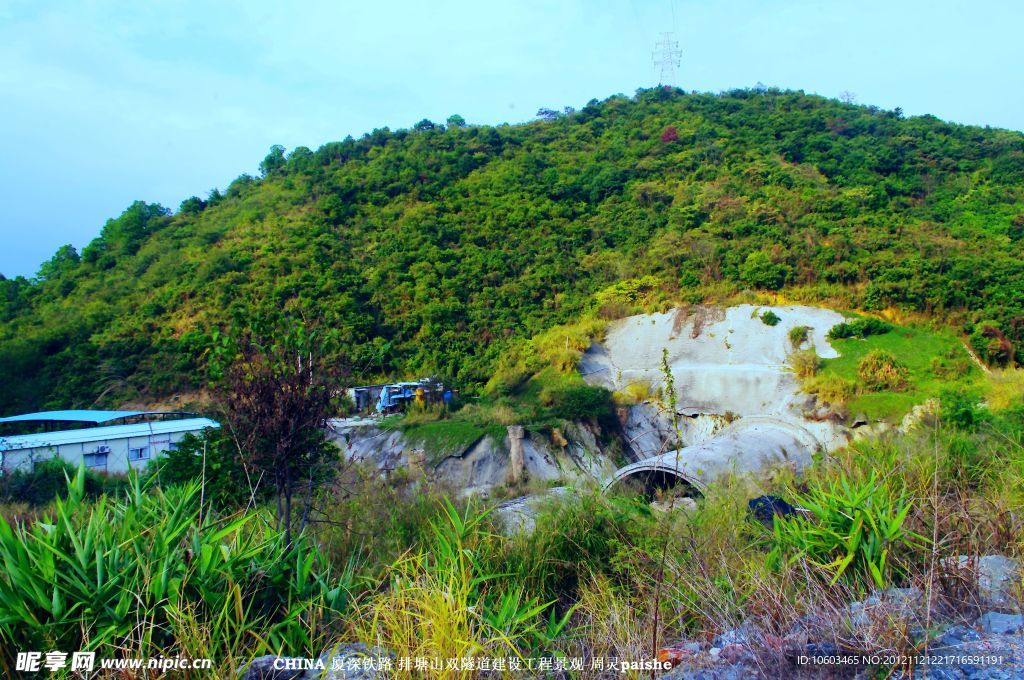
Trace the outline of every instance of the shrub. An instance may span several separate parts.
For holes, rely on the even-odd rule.
[[[791,561],[804,558],[830,576],[832,585],[844,577],[855,583],[885,588],[905,574],[905,564],[896,556],[899,549],[922,549],[927,540],[905,528],[904,523],[912,507],[912,495],[872,473],[867,479],[853,480],[844,473],[834,478],[811,478],[806,493],[793,492],[796,504],[810,510],[814,519],[807,519],[800,515],[776,518],[774,522],[774,550],[777,557],[788,556]]]
[[[595,300],[600,307],[611,304],[618,304],[631,305],[642,304],[651,300],[652,296],[661,289],[662,283],[657,277],[649,275],[641,278],[622,280],[596,293]]]
[[[0,475],[0,501],[7,503],[24,503],[31,507],[38,507],[46,505],[56,499],[67,495],[68,479],[75,477],[76,468],[62,458],[52,458],[37,463],[32,470],[18,469],[8,475]],[[106,492],[119,490],[127,485],[126,478],[98,474],[87,470],[84,474],[84,493],[87,498],[95,498]]]
[[[1012,364],[1014,357],[1014,347],[1002,330],[999,323],[994,321],[983,321],[976,324],[973,332],[970,337],[970,343],[985,362],[997,366],[1006,366]]]
[[[880,391],[884,390],[899,391],[906,387],[909,374],[907,367],[900,363],[892,353],[881,349],[875,349],[868,353],[858,364],[858,376],[865,389],[872,391]]]
[[[811,328],[810,326],[794,326],[788,333],[788,337],[791,344],[794,349],[799,349],[808,339]]]
[[[250,502],[252,493],[249,480],[241,463],[236,446],[224,431],[210,429],[201,436],[189,434],[178,443],[177,447],[162,454],[151,463],[147,473],[147,483],[171,486],[204,480],[204,500],[218,510],[232,510],[246,506]],[[264,484],[254,500],[264,500],[273,489],[271,484]]]
[[[815,376],[821,364],[821,361],[813,347],[805,350],[800,350],[793,352],[790,356],[790,363],[795,374],[802,380],[808,380]]]
[[[92,505],[86,501],[84,467],[68,483],[68,499],[56,501],[53,517],[30,525],[12,527],[0,518],[0,607],[0,650],[28,649],[143,650],[140,655],[208,656],[232,665],[251,654],[305,651],[313,653],[321,641],[314,639],[326,612],[345,607],[347,589],[334,584],[318,552],[301,534],[288,549],[282,532],[272,528],[272,518],[262,511],[222,518],[208,512],[200,516],[198,482],[146,493],[135,474],[124,498],[115,501],[105,495]]]
[[[774,290],[781,288],[789,278],[792,272],[791,268],[787,265],[774,262],[771,255],[764,251],[756,251],[749,254],[744,262],[740,267],[740,277],[743,282],[755,288]]]
[[[612,393],[603,387],[586,385],[579,385],[559,389],[552,392],[551,396],[552,404],[550,409],[553,416],[567,420],[578,420],[591,418],[600,420],[610,415],[612,411]]]
[[[942,392],[940,400],[940,416],[945,423],[959,429],[967,431],[975,431],[979,425],[989,419],[989,413],[980,406],[978,396],[962,389],[951,388]]]
[[[844,378],[831,371],[817,376],[804,386],[806,391],[817,396],[818,400],[833,407],[845,407],[857,392],[855,383]]]
[[[530,534],[520,534],[501,549],[490,554],[490,571],[508,574],[511,580],[522,583],[545,600],[571,601],[577,599],[579,586],[595,574],[607,575],[620,585],[628,583],[635,558],[639,555],[641,562],[649,563],[643,556],[656,554],[660,533],[656,530],[657,519],[644,498],[606,495],[594,490],[579,492],[566,502],[555,502],[541,508],[536,518],[536,529]]]
[[[781,318],[776,315],[772,310],[767,310],[759,317],[762,322],[766,325],[774,327],[781,321]]]
[[[872,317],[860,319],[849,322],[840,323],[832,327],[829,331],[827,336],[829,340],[842,339],[856,337],[867,337],[873,335],[879,335],[887,333],[893,329],[892,325]]]

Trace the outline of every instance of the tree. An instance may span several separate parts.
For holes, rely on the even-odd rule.
[[[291,545],[293,518],[293,500],[297,491],[305,487],[299,533],[308,523],[314,485],[328,474],[332,457],[337,451],[325,436],[326,419],[334,413],[344,370],[338,356],[335,336],[316,323],[307,323],[280,311],[257,312],[251,319],[237,319],[229,333],[214,332],[209,365],[214,390],[224,412],[224,419],[244,465],[259,486],[263,478],[273,482],[277,505],[277,525],[284,528],[286,544]]]
[[[270,147],[270,151],[260,164],[259,169],[263,178],[265,178],[285,166],[286,162],[285,153],[285,148],[280,145],[276,144]]]
[[[788,266],[774,262],[770,254],[764,251],[755,251],[750,253],[740,268],[740,275],[742,280],[753,287],[771,290],[776,290],[780,288],[786,283],[791,271]]]
[[[197,214],[207,207],[207,203],[197,196],[192,196],[183,200],[179,207],[179,213],[192,214]]]
[[[452,114],[454,115],[449,116],[446,122],[449,128],[463,128],[467,125],[466,121],[462,116],[457,114]]]
[[[59,278],[63,276],[77,267],[80,261],[79,255],[75,248],[70,244],[66,244],[58,249],[52,258],[48,261],[42,264],[36,277],[41,280],[51,280]]]

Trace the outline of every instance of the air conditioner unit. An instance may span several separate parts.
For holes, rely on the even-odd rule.
[[[106,445],[96,447],[95,453],[102,454],[110,454],[111,450],[110,446]]]

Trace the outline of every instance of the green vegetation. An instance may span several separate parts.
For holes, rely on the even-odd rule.
[[[789,358],[790,364],[794,373],[803,381],[808,381],[816,375],[821,365],[821,359],[813,348],[809,348],[804,350],[798,350],[792,353]]]
[[[103,656],[144,651],[145,655],[210,657],[230,668],[259,653],[299,649],[316,655],[326,618],[338,616],[347,607],[347,589],[335,578],[317,549],[302,536],[288,548],[283,533],[270,528],[269,514],[259,510],[237,516],[201,515],[199,482],[163,489],[144,490],[135,477],[123,498],[103,497],[92,503],[86,500],[84,467],[68,483],[68,498],[55,501],[51,514],[27,526],[13,526],[0,518],[0,560],[5,566],[0,579],[0,666],[12,663],[13,650],[49,649],[102,650]]]
[[[901,391],[906,388],[909,371],[892,353],[882,349],[875,349],[868,353],[858,364],[858,376],[861,384],[865,390],[873,392],[887,391],[896,392]]]
[[[849,322],[845,322],[837,324],[830,329],[827,338],[831,340],[851,338],[862,338],[874,335],[879,335],[890,332],[893,328],[891,324],[872,317],[866,317]]]
[[[451,455],[458,455],[486,436],[490,436],[501,442],[505,436],[505,428],[498,425],[483,426],[461,419],[449,419],[410,425],[402,429],[410,445],[422,447],[429,455],[428,463],[434,464]]]
[[[189,434],[184,437],[173,450],[166,451],[151,462],[146,477],[146,483],[168,486],[187,484],[198,480],[205,481],[204,498],[216,511],[231,511],[244,507],[254,500],[260,501],[265,500],[273,490],[271,485],[261,485],[253,499],[250,484],[251,480],[240,458],[235,442],[221,429],[208,429],[200,436]]]
[[[788,518],[779,518],[774,523],[775,549],[779,555],[789,554],[791,559],[807,559],[811,564],[833,574],[831,580],[833,584],[849,572],[864,583],[883,588],[890,586],[895,578],[906,577],[907,568],[890,558],[900,546],[925,548],[927,539],[907,531],[904,525],[913,500],[905,490],[894,489],[891,482],[879,478],[876,470],[866,479],[856,481],[843,477],[812,481],[807,491],[794,494],[795,504],[811,511],[811,519],[798,515]]]
[[[809,339],[809,333],[812,329],[807,326],[794,326],[788,333],[788,338],[794,350],[799,350],[803,344]]]
[[[200,355],[232,309],[307,309],[334,325],[355,381],[429,373],[444,376],[472,395],[496,375],[515,383],[504,357],[554,326],[585,317],[612,318],[635,308],[728,299],[749,289],[847,309],[897,309],[930,316],[966,335],[982,359],[997,366],[1014,363],[1024,342],[1024,264],[1020,257],[1024,196],[1024,134],[977,128],[773,89],[698,95],[658,88],[592,102],[578,111],[516,126],[418,123],[412,130],[386,130],[310,149],[273,149],[261,165],[262,177],[241,176],[223,191],[187,199],[177,212],[139,201],[108,223],[81,253],[64,246],[30,278],[0,279],[0,373],[8,379],[0,400],[0,413],[148,400],[198,387]]]
[[[748,516],[745,495],[728,483],[710,489],[694,508],[659,513],[641,499],[581,488],[540,508],[536,532],[506,536],[484,506],[447,502],[444,490],[424,484],[413,470],[384,480],[376,470],[340,470],[338,484],[320,491],[323,516],[344,520],[313,523],[286,548],[283,533],[271,528],[272,514],[257,508],[235,516],[200,511],[196,483],[143,490],[135,480],[123,498],[85,499],[83,472],[73,480],[67,501],[56,501],[48,518],[15,529],[0,521],[0,625],[0,666],[11,650],[49,644],[133,656],[158,654],[212,657],[220,675],[264,652],[312,656],[339,640],[380,644],[401,656],[479,654],[653,657],[652,630],[660,640],[708,639],[749,619],[780,638],[797,622],[815,616],[851,650],[920,649],[921,639],[907,636],[907,621],[894,616],[851,633],[840,609],[878,587],[920,585],[945,558],[962,554],[1019,553],[1024,539],[1015,511],[1024,503],[1024,407],[1019,397],[1004,409],[985,409],[967,394],[944,402],[941,420],[897,437],[860,441],[817,462],[800,485],[787,478],[762,479],[763,488],[811,510],[814,518],[778,520],[770,530]],[[939,574],[931,596],[956,605],[958,581]]]
[[[811,394],[816,395],[821,402],[845,414],[848,406],[856,393],[856,383],[844,378],[832,371],[826,371],[804,383],[804,389]]]
[[[67,479],[75,477],[76,468],[61,458],[51,458],[36,463],[31,470],[18,469],[8,474],[0,474],[0,504],[23,504],[29,507],[46,506],[56,499],[67,496]],[[95,499],[105,493],[115,492],[125,487],[125,480],[89,471],[83,471],[83,492],[86,498]]]
[[[768,310],[759,316],[759,317],[764,324],[770,326],[774,326],[778,324],[781,320],[772,310]]]
[[[842,356],[823,360],[822,375],[832,374],[856,386],[856,394],[849,399],[848,408],[851,413],[862,414],[871,419],[896,421],[916,405],[938,396],[955,385],[965,389],[982,390],[982,373],[970,359],[962,344],[950,330],[942,329],[936,330],[918,326],[890,326],[891,330],[859,339],[853,338],[834,340],[830,342]]]

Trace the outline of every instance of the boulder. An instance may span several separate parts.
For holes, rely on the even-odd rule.
[[[887,619],[894,616],[905,619],[923,618],[924,598],[923,592],[916,588],[891,588],[870,596],[864,600],[852,603],[846,609],[847,621],[851,629],[855,630],[869,627],[876,618],[883,617]]]
[[[1019,597],[1021,582],[1020,563],[1015,559],[996,554],[979,557],[976,562],[979,603],[983,608],[1018,612],[1022,609]],[[956,558],[955,567],[963,573],[972,569],[973,557],[961,555]]]
[[[987,612],[978,618],[975,625],[986,632],[1000,634],[1014,634],[1024,628],[1024,616],[1017,614],[1008,614],[996,612]]]

